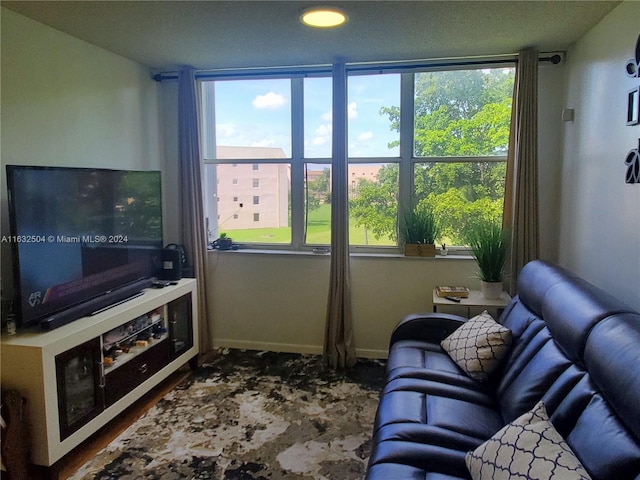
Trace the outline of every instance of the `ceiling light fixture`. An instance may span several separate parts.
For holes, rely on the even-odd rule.
[[[318,28],[332,28],[340,26],[347,22],[348,18],[346,14],[340,9],[333,7],[314,7],[304,11],[300,17],[300,21],[307,26]]]

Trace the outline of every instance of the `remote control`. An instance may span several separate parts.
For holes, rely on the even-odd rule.
[[[457,303],[460,303],[460,298],[449,296],[445,296],[444,298]]]

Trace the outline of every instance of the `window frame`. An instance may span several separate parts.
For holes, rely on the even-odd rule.
[[[243,244],[243,248],[265,250],[311,251],[319,247],[327,247],[327,244],[304,243],[305,221],[305,199],[304,172],[306,164],[331,165],[332,158],[304,157],[304,77],[332,77],[331,69],[309,67],[309,69],[301,68],[281,74],[255,69],[250,75],[246,73],[213,75],[197,81],[201,100],[201,128],[203,145],[208,145],[209,149],[202,147],[203,154],[205,193],[216,190],[215,168],[208,168],[209,165],[230,164],[253,164],[253,169],[263,163],[289,164],[290,169],[291,243],[253,243]],[[205,157],[204,152],[215,151],[214,105],[215,82],[226,80],[246,80],[249,76],[254,79],[269,78],[289,79],[291,91],[291,156],[283,158],[218,159]],[[415,75],[422,72],[500,68],[513,68],[517,62],[515,57],[494,62],[489,61],[467,64],[446,63],[431,64],[427,62],[395,64],[389,63],[363,65],[359,64],[347,65],[346,70],[347,79],[352,76],[391,73],[400,73],[400,100],[399,155],[383,157],[348,157],[348,164],[384,164],[397,163],[399,167],[398,190],[398,214],[413,202],[415,185],[413,173],[416,165],[424,163],[497,162],[507,163],[507,155],[486,156],[417,157],[414,152],[415,138],[414,98]],[[350,245],[350,253],[401,254],[403,249],[398,245],[374,246]],[[217,196],[205,199],[205,211],[215,218]],[[452,254],[468,254],[468,248],[459,246],[450,246]],[[203,84],[212,84],[213,88],[205,89]],[[215,240],[208,231],[208,239]]]

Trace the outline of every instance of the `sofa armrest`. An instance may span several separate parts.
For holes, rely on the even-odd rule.
[[[390,340],[390,347],[396,342],[400,340],[422,340],[437,343],[439,343],[465,322],[467,318],[456,315],[440,313],[435,313],[431,314],[412,314],[407,316],[397,324],[392,333]]]

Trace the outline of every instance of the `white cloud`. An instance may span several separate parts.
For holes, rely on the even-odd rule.
[[[221,139],[227,139],[233,137],[238,133],[238,129],[236,125],[232,123],[217,123],[216,126],[216,138]]]
[[[264,95],[259,95],[254,99],[252,103],[255,108],[262,109],[269,109],[274,110],[282,107],[287,103],[286,99],[281,95],[273,92],[269,92]]]
[[[331,137],[332,129],[332,124],[321,124],[314,132],[316,136],[312,141],[312,145],[317,146],[323,145],[329,142]]]
[[[365,132],[364,132],[358,135],[358,141],[366,141],[372,139],[374,136],[373,132],[369,131]]]
[[[353,119],[357,118],[358,114],[357,109],[357,103],[355,102],[351,102],[348,106],[348,117],[349,119]]]
[[[348,118],[350,119],[354,119],[358,117],[357,107],[357,103],[355,102],[351,102],[348,106]],[[332,109],[324,114],[321,117],[323,121],[331,122],[332,120]]]
[[[326,136],[331,134],[332,129],[332,125],[330,124],[322,124],[315,130],[315,134],[321,136]]]

